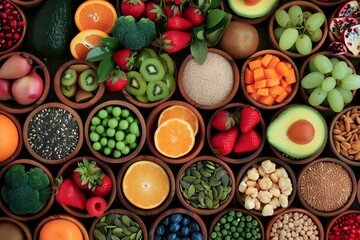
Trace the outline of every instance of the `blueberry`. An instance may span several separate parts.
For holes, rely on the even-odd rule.
[[[165,232],[165,227],[162,225],[158,225],[156,228],[155,233],[160,236],[164,234]]]
[[[198,223],[194,221],[192,221],[189,225],[190,232],[198,232],[200,231],[200,227]]]
[[[181,236],[188,236],[190,232],[190,230],[188,226],[182,226],[180,232]]]
[[[181,227],[179,223],[172,223],[168,226],[170,227],[168,228],[170,232],[176,233],[180,230],[180,226]]]
[[[184,216],[181,221],[182,225],[188,225],[189,224],[191,220],[188,216]]]
[[[199,232],[193,232],[191,236],[191,240],[202,240],[203,238],[202,234]]]
[[[176,233],[171,233],[167,235],[166,240],[176,240],[177,238],[177,237]]]
[[[155,234],[154,237],[154,239],[152,240],[161,240],[161,236]]]
[[[170,217],[170,221],[174,223],[179,223],[182,219],[182,214],[178,213],[174,213],[176,214],[172,214]]]
[[[164,217],[166,218],[162,219],[161,224],[165,226],[169,225],[170,221],[170,218],[168,217]]]

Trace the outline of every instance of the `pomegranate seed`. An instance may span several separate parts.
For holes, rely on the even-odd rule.
[[[5,12],[7,15],[11,13],[11,10],[9,9],[5,9]]]
[[[10,29],[10,26],[5,26],[3,27],[4,31],[8,31],[6,32],[10,31],[11,27]]]
[[[1,10],[5,7],[4,6],[1,2],[0,6],[0,10]]]
[[[5,39],[1,38],[0,41],[1,44],[5,43]]]
[[[4,36],[8,39],[12,39],[13,35],[10,33],[8,33]]]
[[[20,34],[16,33],[13,35],[13,37],[15,40],[19,40],[20,38]]]
[[[4,7],[6,8],[4,9],[8,9],[12,6],[11,5],[10,3],[6,3]]]
[[[13,42],[14,41],[10,40],[7,42],[7,45],[9,48],[13,46]]]
[[[0,17],[3,19],[6,19],[7,18],[7,14],[5,12],[1,12],[3,13],[0,13]]]
[[[14,28],[17,27],[17,21],[16,20],[12,20],[11,22],[10,20],[10,26]]]
[[[20,14],[19,13],[17,10],[13,10],[11,13],[12,16],[16,16]]]
[[[24,22],[25,21],[21,20],[17,22],[17,27],[23,27],[24,26]]]
[[[8,17],[7,15],[7,20],[10,21],[14,19],[14,16],[10,15]]]

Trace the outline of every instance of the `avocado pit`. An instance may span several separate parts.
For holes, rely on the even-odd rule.
[[[314,138],[315,134],[315,129],[313,125],[308,121],[304,119],[300,119],[291,124],[287,131],[287,133],[288,139],[297,144],[307,144],[311,142]]]

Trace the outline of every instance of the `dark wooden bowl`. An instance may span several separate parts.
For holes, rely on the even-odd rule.
[[[24,238],[24,240],[32,240],[32,234],[30,229],[28,225],[21,221],[14,219],[10,217],[0,217],[0,223],[3,222],[7,222],[12,223],[16,225],[22,230]]]
[[[333,217],[327,222],[325,229],[325,239],[330,239],[328,238],[329,236],[330,230],[331,230],[334,223],[339,219],[344,216],[348,214],[355,214],[359,215],[360,214],[360,210],[350,209],[345,211],[344,212]],[[358,227],[357,228],[358,230]]]
[[[28,0],[30,1],[22,0],[10,0],[15,3],[19,6],[29,8],[34,8],[38,7],[42,4],[44,0]]]
[[[327,7],[325,8],[336,7],[338,5],[346,2],[346,0],[329,1],[328,2],[316,0],[309,0],[318,6],[321,7]]]

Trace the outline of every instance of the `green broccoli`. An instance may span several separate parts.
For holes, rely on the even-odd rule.
[[[40,190],[50,185],[50,181],[48,177],[41,168],[35,167],[31,169],[30,170],[28,174],[29,174],[29,180],[28,185],[36,189]]]
[[[5,183],[9,188],[13,188],[18,187],[24,185],[28,183],[29,177],[25,170],[25,166],[21,164],[15,164],[8,169],[5,174]]]
[[[112,30],[112,35],[118,38],[121,44],[126,48],[133,50],[138,50],[145,47],[150,45],[154,39],[156,35],[155,24],[151,20],[147,18],[143,18],[138,21],[135,20],[135,18],[129,15],[130,16],[120,16],[116,21],[115,25]]]
[[[39,191],[33,188],[28,185],[23,185],[9,191],[8,192],[8,202],[10,211],[14,213],[15,214],[21,215],[28,214],[32,214],[36,213],[38,203],[40,202],[39,199]]]
[[[40,203],[43,203],[45,205],[49,199],[52,193],[52,190],[50,186],[48,186],[44,188],[39,191],[39,199]]]

